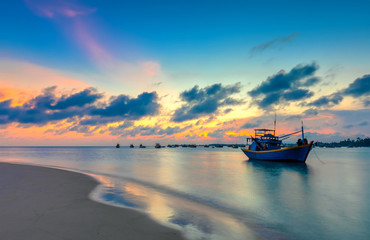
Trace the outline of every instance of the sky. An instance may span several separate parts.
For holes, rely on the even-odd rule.
[[[254,1],[132,0],[128,1],[68,0],[5,0],[0,3],[1,14],[0,49],[0,146],[47,146],[51,145],[70,146],[146,144],[145,145],[181,143],[207,144],[212,143],[245,143],[245,138],[253,134],[253,128],[273,128],[275,112],[277,117],[277,134],[286,134],[300,129],[302,120],[309,140],[329,142],[370,136],[370,20],[368,0],[338,1]]]

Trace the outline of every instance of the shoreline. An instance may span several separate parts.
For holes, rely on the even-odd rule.
[[[118,239],[185,239],[181,232],[162,225],[152,219],[144,213],[128,208],[122,208],[104,204],[93,200],[89,197],[90,193],[100,184],[97,180],[85,174],[61,169],[31,165],[0,162],[0,209],[2,213],[0,219],[0,232],[4,239]]]

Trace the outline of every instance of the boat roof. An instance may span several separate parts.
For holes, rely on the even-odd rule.
[[[253,129],[256,131],[274,131],[276,130],[268,129]]]
[[[274,135],[270,134],[265,134],[264,137],[265,137],[278,138]]]

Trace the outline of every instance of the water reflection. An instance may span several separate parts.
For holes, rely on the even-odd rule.
[[[282,232],[293,232],[289,227],[295,227],[306,225],[306,220],[301,217],[300,213],[305,213],[307,208],[310,204],[309,197],[311,191],[310,182],[310,178],[313,173],[311,169],[304,163],[289,163],[266,161],[258,161],[250,160],[245,162],[247,173],[245,176],[249,182],[251,182],[253,187],[251,191],[255,194],[255,201],[257,202],[251,210],[259,214],[259,220],[267,224],[272,229],[278,230]],[[293,223],[290,226],[286,223]]]
[[[294,162],[286,162],[288,163],[282,162],[267,161],[253,160],[244,161],[246,162],[247,167],[251,167],[258,171],[260,171],[264,173],[267,173],[277,175],[281,174],[285,171],[291,171],[296,172],[303,177],[309,176],[308,175],[310,171],[310,170],[306,163]]]
[[[170,195],[143,185],[106,176],[91,174],[91,176],[97,178],[102,184],[90,195],[94,200],[118,206],[122,206],[136,209],[148,213],[154,219],[164,224],[182,231],[188,239],[260,239],[262,235],[250,229],[244,224],[234,217],[224,212],[209,206],[187,199]]]

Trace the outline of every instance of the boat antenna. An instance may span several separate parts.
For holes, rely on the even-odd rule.
[[[276,125],[276,112],[275,110],[275,114],[274,125],[274,135],[275,137]]]

